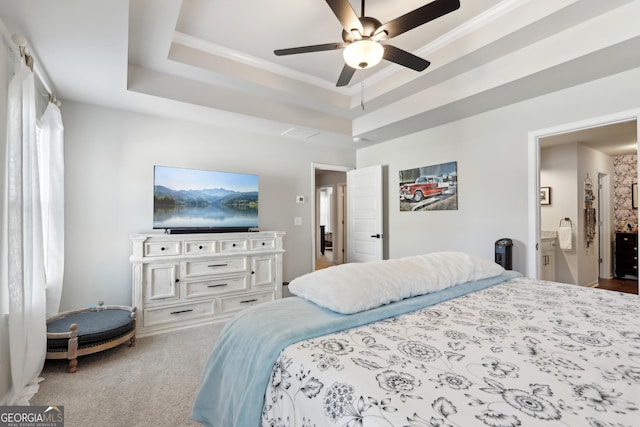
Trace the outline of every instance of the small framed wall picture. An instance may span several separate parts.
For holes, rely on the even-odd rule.
[[[541,187],[540,190],[540,204],[543,205],[550,205],[551,203],[551,188],[549,187]]]

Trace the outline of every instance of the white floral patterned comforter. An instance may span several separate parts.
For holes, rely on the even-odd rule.
[[[262,426],[490,426],[494,427],[537,426],[640,426],[640,298],[634,295],[520,278],[508,282],[421,310],[360,327],[300,342],[284,349],[274,367],[266,394],[262,418]]]

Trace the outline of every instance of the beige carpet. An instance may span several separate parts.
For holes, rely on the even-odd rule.
[[[31,400],[31,405],[64,405],[65,427],[108,426],[151,426],[155,427],[200,426],[189,418],[193,401],[196,395],[203,366],[224,324],[220,323],[152,336],[138,339],[135,347],[129,347],[125,344],[113,349],[79,358],[79,371],[73,374],[67,373],[67,361],[47,360],[41,375],[45,380],[41,382],[39,391]]]

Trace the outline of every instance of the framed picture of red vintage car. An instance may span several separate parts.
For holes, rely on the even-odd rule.
[[[399,172],[399,185],[400,211],[458,210],[458,185],[457,164],[456,160],[451,162],[404,170]]]

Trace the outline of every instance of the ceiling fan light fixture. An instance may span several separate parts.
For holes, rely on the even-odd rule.
[[[362,35],[358,29],[353,29],[350,31],[352,39],[355,40],[360,40],[362,39]]]
[[[388,32],[384,30],[377,32],[370,37],[370,40],[377,42],[383,41],[383,40],[387,39],[388,35]]]
[[[371,40],[366,39],[353,42],[344,49],[343,54],[345,62],[351,67],[355,69],[364,69],[372,67],[378,64],[382,60],[384,52],[384,48],[381,44]]]

